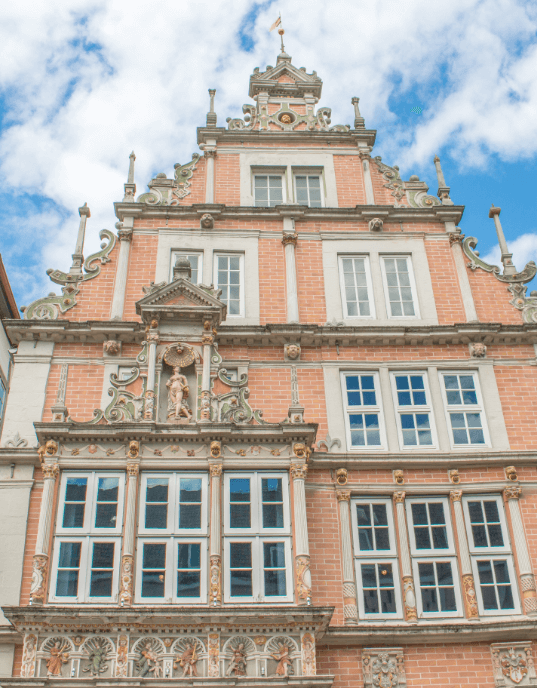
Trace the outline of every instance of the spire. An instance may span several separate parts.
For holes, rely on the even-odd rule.
[[[499,217],[502,208],[496,207],[492,204],[489,213],[489,217],[494,219],[495,226],[501,253],[501,261],[504,267],[504,275],[511,275],[516,273],[516,269],[512,261],[512,253],[509,253],[507,244]]]
[[[281,14],[280,14],[278,19],[273,25],[270,30],[271,31],[277,26],[281,41],[281,50],[279,55],[278,55],[276,64],[278,65],[282,62],[291,62],[291,57],[285,52],[285,48],[283,38],[285,32],[282,25]]]
[[[136,158],[134,151],[129,155],[129,167],[127,183],[124,186],[124,197],[123,202],[134,202],[134,199],[136,190],[136,186],[134,182],[134,165]]]
[[[353,97],[351,102],[354,106],[355,113],[354,128],[356,129],[361,128],[365,128],[365,121],[360,112],[359,107],[359,97]]]
[[[441,166],[439,155],[435,155],[434,160],[438,182],[438,189],[437,196],[441,199],[442,205],[454,205],[449,195],[450,189],[446,184]]]
[[[84,262],[83,249],[84,245],[85,233],[87,218],[92,216],[86,202],[82,207],[79,208],[80,221],[75,251],[72,255],[73,262],[70,271],[70,275],[82,275],[83,273],[82,267]]]
[[[217,116],[214,109],[214,98],[216,93],[216,89],[210,89],[208,90],[210,97],[210,109],[207,114],[206,121],[206,127],[216,127],[217,121]]]

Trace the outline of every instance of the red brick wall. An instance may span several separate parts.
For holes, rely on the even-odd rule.
[[[509,302],[513,297],[507,290],[507,285],[497,280],[495,276],[480,269],[472,271],[468,268],[468,273],[473,295],[475,305],[478,316],[480,322],[489,322],[511,324],[518,324],[522,323],[522,317],[521,312],[514,308]]]
[[[446,237],[445,241],[435,240],[425,240],[425,245],[439,324],[450,324],[466,322],[466,315],[464,309],[458,276],[450,245]],[[420,266],[416,265],[414,270],[419,270]]]
[[[339,207],[352,207],[366,203],[362,161],[358,155],[334,155],[333,158],[336,178],[338,201]]]
[[[286,288],[284,248],[281,241],[281,235],[275,234],[274,238],[259,238],[259,280],[260,302],[260,323],[285,323],[287,318],[286,307]]]
[[[130,321],[139,321],[140,317],[136,314],[135,303],[146,295],[142,290],[142,286],[148,286],[155,280],[156,259],[158,243],[158,237],[155,235],[143,235],[134,233],[130,253],[129,270],[126,289],[125,305],[124,309],[123,320]],[[163,225],[160,220],[158,226]]]
[[[296,258],[298,291],[299,313],[301,323],[315,323],[324,324],[326,320],[326,312],[322,255],[322,242],[303,240],[299,237],[296,248]]]
[[[511,450],[535,449],[535,429],[537,421],[537,369],[533,366],[495,366],[494,368]]]
[[[240,156],[237,154],[226,154],[217,155],[216,159],[215,170],[216,179],[215,188],[215,203],[224,203],[231,206],[236,206],[240,205],[240,188],[239,184],[240,172]]]

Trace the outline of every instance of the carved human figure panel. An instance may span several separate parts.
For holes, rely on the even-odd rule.
[[[98,676],[106,671],[110,667],[106,662],[112,649],[110,641],[102,638],[92,638],[85,643],[84,650],[87,653],[89,662],[88,666],[81,670],[85,673],[89,673],[91,677]]]
[[[192,415],[186,400],[189,395],[189,388],[186,376],[180,373],[180,368],[176,366],[173,369],[173,374],[165,385],[168,389],[168,418],[178,419],[182,417],[186,418],[190,420]]]
[[[239,642],[231,649],[232,657],[228,668],[226,672],[226,676],[246,676],[247,665],[246,661],[247,655],[244,643]]]
[[[188,642],[182,654],[176,657],[174,661],[174,669],[179,665],[183,670],[182,678],[189,676],[198,676],[197,663],[199,658],[198,656],[195,642]]]
[[[290,649],[288,644],[279,641],[277,652],[271,653],[271,657],[278,662],[276,669],[276,675],[286,677],[294,674],[294,670],[293,663],[290,657]]]
[[[47,673],[47,677],[57,677],[62,675],[62,667],[69,661],[70,655],[70,648],[67,641],[62,641],[62,639],[55,639],[53,644],[49,651],[49,656],[46,660]]]
[[[145,638],[141,643],[137,643],[137,652],[136,667],[139,678],[162,678],[162,662],[161,653],[157,642]]]

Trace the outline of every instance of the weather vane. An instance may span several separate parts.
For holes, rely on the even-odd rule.
[[[282,26],[282,23],[281,14],[280,12],[278,19],[274,22],[270,28],[270,32],[276,28],[278,28],[278,34],[280,35],[281,39],[281,52],[284,53],[285,51],[283,39],[283,36],[285,32]]]

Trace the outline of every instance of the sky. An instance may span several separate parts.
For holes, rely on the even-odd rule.
[[[417,173],[435,194],[437,186],[432,157],[439,154],[454,203],[466,206],[460,230],[479,239],[478,248],[485,259],[499,263],[494,226],[487,213],[491,203],[502,208],[501,221],[518,269],[537,257],[537,220],[533,211],[537,173],[537,3],[520,0],[366,0],[357,0],[198,1],[159,0],[158,4],[129,0],[17,0],[0,6],[0,248],[19,307],[59,288],[46,277],[46,268],[69,269],[78,229],[78,207],[87,202],[92,212],[87,227],[85,255],[99,249],[98,231],[115,228],[114,202],[122,199],[130,151],[135,150],[137,195],[143,193],[149,180],[160,171],[172,176],[174,163],[187,163],[197,149],[195,127],[204,125],[209,103],[208,88],[216,88],[217,126],[226,126],[226,118],[242,116],[242,103],[248,103],[248,79],[254,68],[275,64],[280,38],[268,29],[281,11],[287,49],[295,66],[315,70],[324,81],[320,106],[332,107],[332,123],[353,123],[352,96],[358,96],[367,127],[379,130],[374,153],[390,165],[398,164],[404,180]]]

